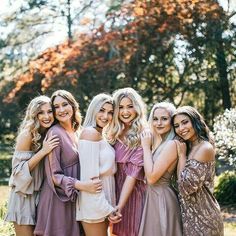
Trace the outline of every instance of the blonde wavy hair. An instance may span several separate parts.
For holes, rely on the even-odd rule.
[[[41,141],[43,137],[44,134],[40,134],[39,130],[41,126],[40,125],[38,118],[38,114],[41,110],[40,111],[41,106],[48,103],[51,104],[51,101],[49,97],[43,95],[33,98],[27,107],[25,115],[21,124],[18,130],[18,135],[25,130],[29,131],[32,136],[32,149],[33,151],[37,151],[41,146]]]
[[[73,111],[72,120],[71,119],[73,129],[76,131],[77,130],[81,127],[82,117],[79,109],[79,105],[72,94],[69,92],[65,90],[58,90],[54,92],[51,97],[52,107],[54,114],[55,120],[58,124],[58,121],[55,116],[55,109],[53,104],[56,97],[59,96],[65,99],[72,107]]]
[[[153,135],[153,138],[152,151],[155,151],[159,144],[161,145],[166,141],[171,140],[173,139],[175,135],[173,127],[171,121],[171,119],[176,110],[176,108],[172,103],[166,102],[155,103],[151,110],[148,121],[149,125],[150,128]],[[156,133],[156,130],[153,125],[153,121],[154,113],[156,110],[157,109],[164,109],[169,113],[170,119],[171,129],[161,141],[161,143],[158,141],[161,139],[159,135],[159,134]]]
[[[133,121],[131,126],[126,135],[124,138],[124,142],[128,147],[132,148],[140,146],[140,135],[144,128],[147,127],[146,114],[146,106],[141,97],[133,88],[127,87],[128,88],[124,88],[116,90],[113,94],[114,104],[114,112],[113,119],[108,131],[108,141],[113,145],[122,133],[124,128],[124,124],[120,121],[119,116],[119,106],[122,99],[126,97],[130,99],[132,102],[135,110],[137,114]]]

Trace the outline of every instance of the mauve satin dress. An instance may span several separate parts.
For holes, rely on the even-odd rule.
[[[151,235],[164,236],[182,236],[182,226],[180,209],[180,205],[176,194],[171,186],[171,178],[173,174],[174,170],[170,172],[166,171],[163,175],[157,182],[152,185],[148,185],[145,203],[139,232],[139,236],[147,236]],[[153,155],[153,161],[155,162],[163,149],[163,147],[155,151]]]

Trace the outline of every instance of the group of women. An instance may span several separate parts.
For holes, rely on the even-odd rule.
[[[25,118],[20,126],[12,162],[12,174],[10,178],[11,189],[6,220],[14,223],[15,231],[17,236],[39,235],[48,236],[107,236],[110,224],[110,235],[125,236],[163,236],[194,235],[219,236],[223,235],[223,224],[220,212],[219,206],[212,193],[214,178],[215,156],[214,143],[209,134],[209,130],[200,114],[193,107],[187,106],[175,108],[173,104],[166,102],[157,103],[153,106],[147,123],[145,105],[140,95],[133,88],[122,88],[114,92],[112,96],[105,94],[99,94],[93,98],[87,110],[83,125],[81,125],[81,117],[78,104],[71,93],[62,89],[53,93],[50,100],[47,96],[40,96],[33,99],[27,107]],[[178,192],[172,187],[174,182],[177,186]]]

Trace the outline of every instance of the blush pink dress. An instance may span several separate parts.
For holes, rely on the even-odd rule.
[[[133,190],[125,206],[122,210],[122,221],[118,223],[113,225],[113,234],[120,236],[137,236],[138,234],[144,203],[146,185],[144,181],[143,153],[143,149],[141,147],[135,148],[130,148],[124,144],[119,141],[118,140],[114,146],[117,166],[117,171],[115,175],[116,189],[116,198],[118,202],[120,196],[123,185],[126,178],[128,176],[135,178],[136,182]]]

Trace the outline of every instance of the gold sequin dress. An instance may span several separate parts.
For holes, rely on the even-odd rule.
[[[215,170],[215,161],[212,161],[204,163],[198,161],[194,159],[189,159],[186,163],[184,170],[182,171],[180,179],[178,183],[179,189],[179,198],[181,205],[181,209],[183,225],[183,236],[223,236],[223,221],[220,212],[220,208],[218,203],[213,195],[213,190]]]

